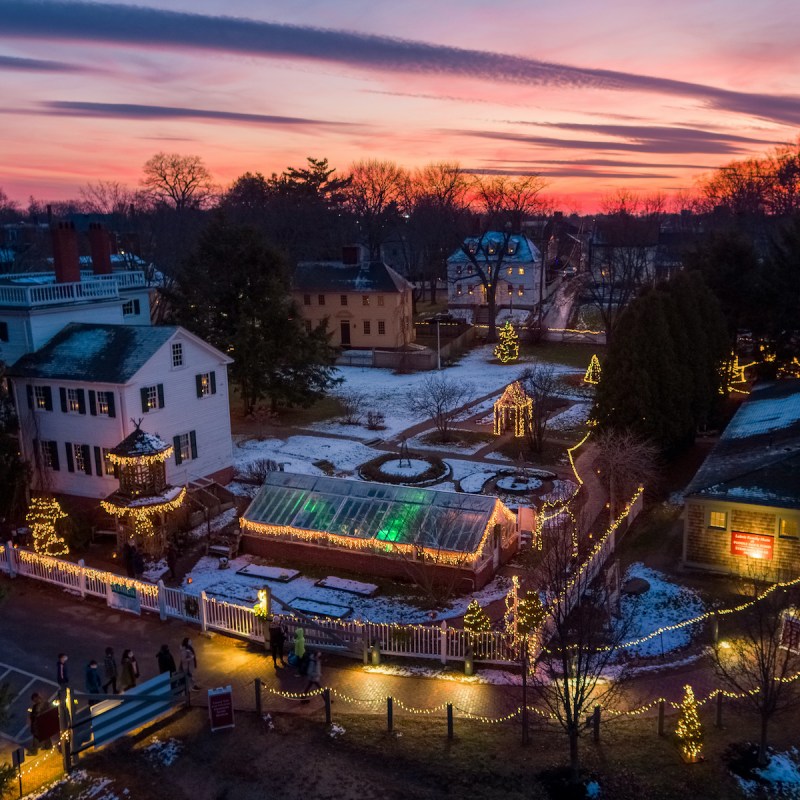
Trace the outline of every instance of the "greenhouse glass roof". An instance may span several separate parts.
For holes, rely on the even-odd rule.
[[[477,549],[494,511],[498,499],[488,496],[456,493],[335,478],[271,472],[243,516],[244,521],[270,526],[293,528],[380,543],[414,544],[451,551],[471,553]]]

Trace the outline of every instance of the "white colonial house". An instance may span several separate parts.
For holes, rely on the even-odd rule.
[[[167,465],[167,481],[182,486],[201,477],[224,483],[232,478],[232,449],[228,395],[227,366],[233,360],[183,328],[150,325],[151,290],[142,271],[113,269],[108,232],[96,225],[89,229],[92,270],[81,269],[76,229],[67,222],[53,227],[54,272],[0,274],[0,357],[6,364],[20,422],[21,453],[32,467],[34,489],[94,499],[101,499],[117,488],[106,454],[134,430],[134,420],[142,419],[141,428],[173,443],[174,453]]]
[[[210,478],[224,484],[232,478],[232,455],[227,378],[227,367],[231,359],[181,327],[70,323],[41,348],[20,358],[9,370],[19,417],[23,456],[34,468],[33,489],[101,500],[116,488],[113,465],[107,459],[108,452],[133,432],[140,419],[141,428],[173,444],[174,454],[167,462],[167,482],[181,486],[199,478]]]

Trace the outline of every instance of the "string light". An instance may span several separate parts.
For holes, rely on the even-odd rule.
[[[152,517],[157,514],[170,512],[180,507],[183,503],[186,496],[186,488],[182,487],[174,499],[153,502],[146,505],[126,506],[106,500],[101,500],[101,507],[110,515],[121,518],[127,516],[133,522],[134,532],[140,539],[145,540],[153,535],[155,531],[152,521]],[[145,500],[140,498],[136,502],[141,503]]]
[[[509,363],[518,359],[519,355],[519,337],[510,320],[507,320],[503,327],[499,330],[499,341],[494,349],[493,353],[498,360],[502,363]]]
[[[157,453],[141,455],[118,455],[110,452],[106,455],[110,462],[118,466],[148,466],[157,463],[164,463],[173,453],[173,449],[172,445],[168,445],[166,449]]]
[[[38,554],[48,556],[68,555],[69,549],[64,539],[57,534],[56,526],[59,520],[67,518],[68,515],[64,512],[56,499],[52,497],[32,497],[25,521],[32,532],[34,550]]]
[[[588,384],[596,385],[599,383],[601,374],[601,366],[597,355],[593,354],[590,361],[584,376],[583,381]]]
[[[703,733],[698,713],[698,706],[691,685],[687,684],[684,688],[684,697],[681,704],[676,734],[681,744],[681,749],[687,761],[694,762],[700,759],[702,752]]]
[[[525,391],[519,381],[515,381],[506,387],[504,392],[494,405],[494,434],[499,436],[505,432],[508,411],[512,413],[514,426],[514,437],[523,437],[530,425],[533,401]]]

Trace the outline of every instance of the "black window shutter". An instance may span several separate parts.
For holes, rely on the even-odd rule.
[[[33,448],[33,455],[35,464],[37,468],[40,467],[41,462],[41,458],[40,441],[37,437],[32,440]]]
[[[0,322],[0,341],[7,342],[9,341],[8,324],[7,322]]]
[[[115,396],[112,391],[107,392],[108,415],[111,419],[115,417]]]
[[[33,386],[29,384],[26,385],[27,402],[29,410],[34,408],[34,397]]]
[[[94,447],[95,469],[96,475],[101,476],[103,475],[103,462],[102,457],[101,448],[97,446]]]
[[[89,445],[81,445],[81,449],[84,463],[84,470],[87,475],[92,475],[91,454]]]
[[[197,450],[196,433],[193,429],[189,434],[190,438],[190,446],[192,460],[197,458]]]
[[[212,371],[209,373],[210,379],[211,394],[216,394],[216,380],[215,371]]]
[[[52,470],[59,471],[60,467],[58,451],[57,442],[53,441],[49,441],[48,445],[50,452],[52,466]]]
[[[86,401],[85,390],[81,389],[78,389],[78,406],[80,414],[86,414]]]
[[[147,387],[144,387],[140,389],[141,396],[142,413],[146,413],[149,411],[148,402],[148,391]]]
[[[67,404],[67,390],[63,387],[59,387],[59,391],[61,408],[62,412],[67,413],[68,409]]]
[[[43,388],[45,404],[45,409],[49,411],[53,411],[52,391],[50,386],[46,386],[41,388]]]
[[[97,413],[96,392],[93,390],[88,390],[89,408],[90,414],[95,417]]]
[[[73,450],[71,442],[66,442],[65,447],[67,470],[70,472],[74,472]]]
[[[134,299],[133,301],[134,313],[137,315],[141,314],[140,313],[140,300],[138,299]]]
[[[173,439],[174,456],[176,465],[180,465],[182,463],[181,450],[180,440],[180,436],[174,436]]]
[[[202,374],[198,374],[196,377],[196,393],[198,398],[202,397]]]
[[[158,408],[164,408],[164,389],[163,384],[158,384],[157,386]]]

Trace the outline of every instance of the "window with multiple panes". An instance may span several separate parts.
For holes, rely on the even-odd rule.
[[[123,303],[122,308],[123,316],[140,315],[140,301],[137,299],[133,299]]]
[[[381,320],[379,321],[378,322],[378,334],[381,335],[385,335],[386,331],[386,328],[385,321]]]
[[[109,416],[109,413],[111,405],[111,392],[105,391],[98,391],[96,394],[96,406],[98,415],[102,415]]]
[[[709,514],[709,528],[726,529],[727,527],[727,512],[717,511],[711,511]]]
[[[346,294],[342,294],[341,296],[340,294],[340,305],[343,306],[347,306],[348,304],[348,297]]]
[[[43,410],[52,410],[52,392],[50,387],[42,386],[35,386],[33,389],[34,404],[36,409]]]
[[[303,301],[304,305],[309,306],[311,305],[311,298],[310,294],[304,294],[303,299]]]
[[[69,412],[76,413],[80,413],[81,409],[81,394],[80,390],[71,388],[66,391],[67,397],[67,408]]]
[[[318,303],[321,307],[325,305],[325,295],[323,294],[319,294],[318,297]]]
[[[40,453],[42,466],[46,469],[57,470],[60,468],[58,454],[57,442],[53,441],[40,441]]]
[[[115,472],[115,464],[111,461],[110,456],[110,449],[102,448],[102,454],[103,470],[105,475],[110,476],[114,476]]]
[[[74,466],[76,471],[87,473],[86,447],[80,444],[72,444]]]
[[[171,348],[172,360],[172,367],[175,368],[183,366],[184,362],[183,355],[183,347],[182,343],[173,343]]]
[[[370,302],[370,299],[368,295],[362,295],[362,306],[369,306]]]
[[[312,321],[307,319],[304,322],[305,328],[307,333],[311,333],[312,331]]]
[[[216,379],[215,372],[209,372],[196,375],[196,385],[197,397],[204,397],[216,394]]]
[[[371,332],[371,322],[367,320],[363,321],[363,333],[368,336]]]
[[[184,461],[197,459],[198,455],[196,433],[194,430],[189,432],[177,435],[173,439],[173,448],[175,461],[176,465],[180,465]]]
[[[797,539],[800,535],[800,528],[797,519],[785,518],[780,518],[779,523],[779,535],[783,538]]]
[[[158,384],[153,386],[142,387],[140,390],[142,407],[142,412],[146,413],[150,411],[164,407],[164,389],[163,384]]]

